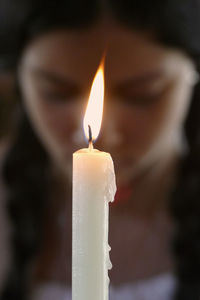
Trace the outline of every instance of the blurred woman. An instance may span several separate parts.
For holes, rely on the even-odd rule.
[[[198,71],[200,48],[199,36],[200,4],[198,0],[140,1],[61,1],[2,1],[0,10],[1,34],[0,64],[2,69],[11,70],[16,81],[16,93],[19,98],[18,107],[21,112],[14,137],[8,142],[2,174],[12,232],[11,247],[11,261],[3,271],[2,299],[70,299],[71,271],[71,158],[73,151],[85,146],[81,124],[93,77],[106,49],[105,66],[105,82],[106,86],[104,118],[100,136],[95,147],[111,153],[115,164],[118,189],[115,203],[111,206],[110,223],[110,243],[112,247],[111,257],[114,267],[110,274],[111,279],[110,300],[149,299],[170,300],[199,299],[200,291],[200,209],[199,198],[200,194],[199,125]]]

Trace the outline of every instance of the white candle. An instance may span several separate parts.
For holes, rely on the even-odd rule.
[[[99,68],[94,80],[91,91],[84,123],[85,130],[90,126],[91,130],[88,136],[90,141],[90,145],[88,149],[83,149],[78,151],[73,154],[73,214],[72,255],[72,300],[108,300],[108,288],[109,284],[108,271],[111,267],[111,263],[109,257],[108,232],[108,220],[109,202],[114,200],[114,196],[116,191],[114,168],[112,159],[109,153],[101,152],[92,148],[92,140],[96,138],[100,129],[101,119],[94,114],[94,107],[98,113],[102,114],[103,108],[103,96],[104,92],[103,81],[103,69]],[[101,104],[97,103],[94,106],[94,101],[98,101],[101,100]],[[95,125],[91,119],[92,116],[96,121]]]

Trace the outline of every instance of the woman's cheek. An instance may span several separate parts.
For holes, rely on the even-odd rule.
[[[131,148],[132,152],[136,157],[140,158],[145,155],[149,152],[160,143],[161,139],[164,140],[168,133],[168,122],[167,124],[169,110],[166,103],[163,98],[163,102],[157,103],[153,106],[142,109],[136,109],[132,110],[132,116],[127,114],[123,122],[121,122],[123,133],[126,137],[126,143],[128,148],[128,142]]]
[[[155,133],[155,129],[157,128],[157,124],[158,120],[157,114],[154,109],[150,108],[127,108],[126,110],[122,110],[119,119],[118,123],[119,129],[124,138],[123,137],[124,142],[133,145],[135,151],[137,148],[146,147],[146,146],[150,141]]]
[[[37,97],[30,99],[30,98],[25,100],[27,111],[33,127],[41,142],[44,146],[49,154],[54,160],[59,161],[65,162],[67,157],[71,158],[71,154],[75,149],[76,147],[73,148],[72,138],[75,131],[77,127],[77,110],[75,105],[56,103],[50,103],[42,99],[37,96]]]
[[[76,106],[68,104],[43,104],[40,109],[41,113],[41,117],[43,124],[44,130],[46,131],[46,135],[50,137],[60,148],[68,146],[72,147],[73,141],[73,137],[74,133],[77,129],[79,124],[78,125],[77,114],[78,114]]]

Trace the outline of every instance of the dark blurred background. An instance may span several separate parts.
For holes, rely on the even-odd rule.
[[[14,123],[17,115],[16,100],[15,102],[14,91],[14,80],[10,73],[1,73],[0,71],[0,137],[1,141],[6,138],[13,132],[14,128]]]

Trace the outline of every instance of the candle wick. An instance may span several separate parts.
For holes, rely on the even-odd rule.
[[[92,132],[91,127],[92,126],[88,125],[89,135],[89,143],[92,142]]]
[[[89,125],[88,124],[89,136],[89,149],[92,150],[93,149],[93,145],[92,134],[91,126]]]

